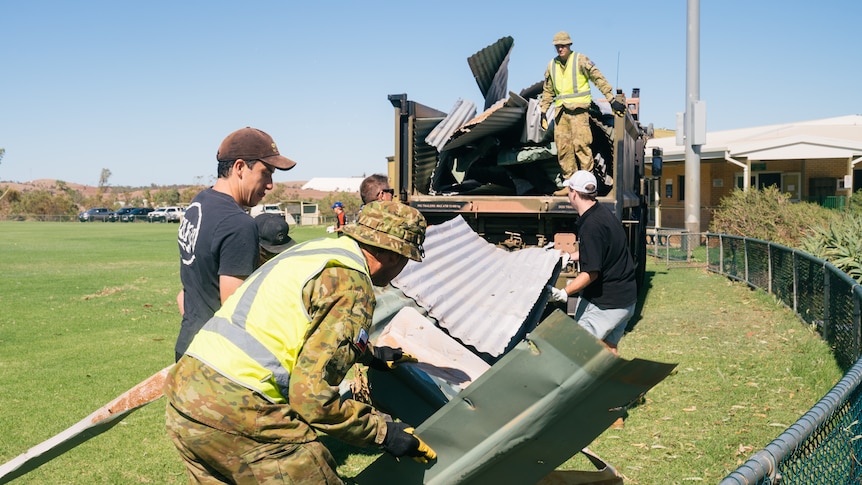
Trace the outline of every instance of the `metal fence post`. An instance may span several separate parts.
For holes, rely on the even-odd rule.
[[[767,286],[768,290],[767,290],[769,294],[773,294],[772,284],[773,266],[773,261],[772,256],[773,254],[772,249],[772,245],[770,242],[767,246]]]
[[[798,314],[799,311],[798,306],[798,283],[799,279],[798,270],[798,262],[797,253],[794,249],[792,255],[793,289],[793,307],[794,313]]]
[[[854,359],[858,360],[862,354],[862,305],[860,305],[860,301],[862,301],[862,291],[858,291],[862,288],[857,284],[852,288],[851,292],[854,294],[855,298],[852,298],[853,302],[853,315],[854,347]]]
[[[822,264],[823,270],[824,285],[823,294],[823,324],[824,340],[831,343],[833,339],[833,330],[830,318],[831,285],[828,268],[825,262]]]

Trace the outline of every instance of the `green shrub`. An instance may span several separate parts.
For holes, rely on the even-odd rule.
[[[17,220],[23,220],[29,218],[37,220],[49,220],[58,216],[74,217],[77,213],[77,206],[65,192],[55,195],[45,190],[30,191],[21,193],[15,190],[9,190],[6,203],[0,203],[0,214],[15,214]]]
[[[781,193],[775,186],[762,189],[751,189],[746,192],[737,189],[721,201],[720,206],[714,213],[711,225],[711,231],[719,233],[742,236],[774,242],[799,249],[803,239],[812,233],[812,226],[828,227],[830,221],[840,218],[840,213],[809,202],[791,203],[789,194]]]
[[[862,214],[862,190],[859,190],[851,195],[847,209],[849,213]]]
[[[816,226],[804,239],[801,246],[803,250],[812,255],[828,261],[846,273],[858,282],[862,283],[862,230],[862,211],[845,213],[844,217],[832,219],[829,224]]]

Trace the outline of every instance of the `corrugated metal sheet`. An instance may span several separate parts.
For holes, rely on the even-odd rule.
[[[524,98],[528,99],[537,97],[541,96],[543,89],[544,81],[538,81],[532,85],[525,88],[520,91],[519,95]]]
[[[356,477],[355,482],[360,485],[385,483],[438,485],[535,484],[596,438],[639,397],[664,379],[676,365],[637,359],[630,361],[614,356],[593,336],[561,311],[555,311],[522,342],[474,382],[416,428],[416,432],[437,454],[437,460],[427,464],[395,459],[386,452]]]
[[[494,359],[513,347],[530,330],[538,323],[539,311],[546,303],[545,285],[555,276],[561,254],[555,249],[531,248],[509,252],[496,247],[483,239],[460,216],[446,222],[429,227],[424,245],[426,257],[422,263],[410,262],[391,284],[413,299],[451,335],[465,345]]]
[[[444,118],[416,118],[414,123],[413,156],[413,179],[414,189],[424,194],[428,194],[430,189],[432,176],[439,160],[437,148],[426,143],[425,140],[430,133]]]
[[[445,143],[449,140],[453,133],[468,121],[476,116],[476,106],[473,102],[463,100],[459,98],[449,113],[432,131],[425,139],[426,143],[437,148],[439,152]]]
[[[506,100],[501,100],[473,119],[468,121],[458,130],[454,133],[452,139],[444,145],[443,150],[449,150],[463,146],[487,136],[502,132],[524,122],[529,101],[514,93],[510,93],[510,97]]]
[[[508,74],[508,63],[514,41],[510,35],[502,38],[471,56],[467,60],[469,66],[485,99],[484,109],[488,108],[499,100],[504,98],[508,90],[507,86]]]

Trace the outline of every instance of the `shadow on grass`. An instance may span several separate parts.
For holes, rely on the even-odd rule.
[[[626,328],[626,334],[633,331],[642,318],[642,311],[644,303],[646,300],[652,287],[652,281],[656,274],[656,270],[647,270],[644,275],[643,285],[640,289],[634,314],[629,321]]]

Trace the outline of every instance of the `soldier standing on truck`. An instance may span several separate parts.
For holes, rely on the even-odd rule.
[[[613,89],[601,72],[589,58],[581,53],[572,52],[571,47],[572,41],[568,33],[561,31],[554,35],[553,43],[558,55],[549,62],[544,78],[544,84],[540,107],[545,116],[545,123],[550,124],[550,118],[554,118],[554,137],[563,180],[567,180],[579,169],[592,172],[594,162],[591,148],[592,138],[588,110],[592,101],[589,82],[591,81],[606,97],[615,113],[622,114],[625,110],[625,104],[613,98]],[[566,195],[568,190],[564,187],[554,195]],[[554,109],[549,111],[552,105]]]

